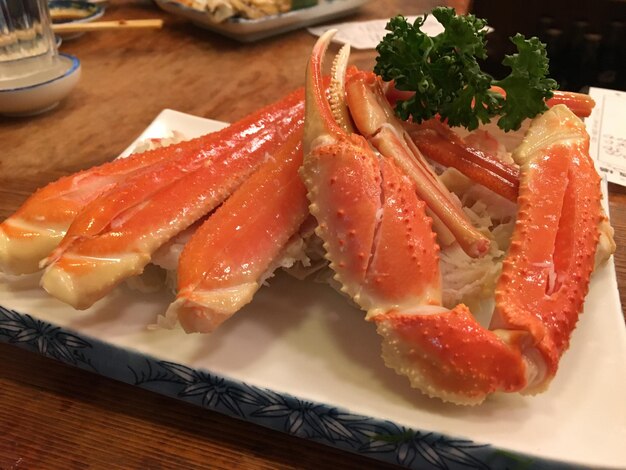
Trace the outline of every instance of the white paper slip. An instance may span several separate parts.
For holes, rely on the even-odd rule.
[[[588,94],[595,100],[596,105],[591,115],[586,121],[587,129],[590,135],[590,155],[594,160],[599,171],[607,177],[609,181],[626,187],[626,92],[592,87]]]
[[[332,41],[343,44],[347,44],[356,49],[375,49],[378,44],[387,32],[385,28],[389,20],[387,19],[381,19],[362,22],[351,22],[307,28],[312,35],[320,36],[326,31],[330,29],[337,29],[338,31]],[[421,26],[421,30],[430,36],[434,36],[443,32],[443,27],[432,15],[428,15],[425,23]],[[412,24],[416,20],[417,16],[410,16],[406,19]]]

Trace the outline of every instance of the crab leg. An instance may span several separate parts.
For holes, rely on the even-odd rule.
[[[541,357],[545,372],[527,386],[529,391],[542,391],[556,372],[559,358],[568,347],[571,333],[574,329],[588,289],[588,281],[594,266],[594,257],[600,234],[598,228],[604,218],[601,206],[600,179],[588,154],[589,138],[583,124],[563,105],[557,105],[535,121],[522,145],[515,151],[514,157],[522,169],[517,225],[496,291],[496,309],[492,327],[526,330],[533,336],[534,346]],[[558,224],[553,221],[558,216]]]
[[[467,144],[449,128],[443,123],[436,119],[432,119],[418,124],[407,122],[401,123],[412,141],[425,156],[443,165],[455,168],[474,181],[483,185],[513,202],[517,199],[519,183],[519,172],[517,168],[498,159]],[[552,99],[548,100],[547,105],[552,107],[558,104],[566,104],[577,116],[588,116],[595,104],[592,98],[583,94],[557,91]],[[387,88],[387,95],[393,100],[410,97],[413,93],[408,93],[404,96],[392,86]],[[494,90],[504,94],[504,90],[498,87],[493,87]],[[349,83],[347,90],[349,99],[352,88]],[[383,99],[378,99],[378,103],[384,103]],[[360,115],[372,115],[361,112]]]
[[[565,92],[556,90],[553,97],[546,101],[547,107],[552,107],[561,104],[567,106],[577,117],[586,117],[590,116],[592,111],[595,106],[595,101],[589,95],[571,92]]]
[[[49,254],[63,238],[67,229],[81,208],[125,178],[146,171],[152,165],[172,157],[171,153],[162,147],[151,151],[133,155],[64,177],[40,189],[27,199],[23,205],[12,215],[0,224],[0,269],[11,274],[26,274],[39,270],[39,261]]]
[[[500,195],[512,201],[517,201],[519,182],[519,172],[518,168],[484,152],[468,145],[448,127],[436,119],[431,119],[420,124],[404,123],[405,129],[415,144],[425,156],[445,166],[455,168],[475,182],[483,185]]]
[[[488,394],[499,390],[535,393],[545,390],[556,372],[560,357],[567,348],[587,291],[599,235],[598,228],[601,217],[599,178],[587,153],[589,139],[583,124],[565,106],[557,106],[535,120],[526,138],[514,155],[522,170],[519,203],[519,213],[509,253],[496,289],[496,309],[490,331],[479,327],[462,304],[450,312],[427,316],[420,311],[387,313],[376,318],[379,333],[384,337],[384,357],[389,366],[408,376],[412,384],[429,394],[458,403],[480,403]],[[436,346],[432,339],[433,333],[442,340]],[[513,360],[517,353],[524,362]]]
[[[561,104],[566,105],[577,117],[589,117],[595,105],[595,101],[588,95],[580,93],[558,90],[554,90],[552,97],[545,102],[548,107],[552,107]],[[385,93],[388,99],[393,106],[400,100],[406,100],[414,96],[415,92],[411,91],[398,90],[393,82],[387,82]],[[505,91],[500,87],[492,86],[491,90],[499,93],[505,95]]]
[[[66,239],[49,259],[49,264],[42,278],[42,285],[50,294],[79,309],[87,308],[127,277],[140,274],[157,248],[198,219],[212,210],[224,200],[270,155],[276,152],[282,142],[301,127],[303,107],[301,93],[295,93],[281,103],[290,110],[271,123],[261,121],[257,124],[263,128],[261,132],[241,133],[241,143],[228,141],[218,147],[217,151],[194,167],[182,172],[176,168],[168,167],[175,179],[154,191],[150,187],[150,179],[166,180],[167,176],[154,175],[121,183],[108,193],[95,200],[76,218],[76,228],[70,227]]]
[[[249,139],[271,132],[273,123],[302,113],[303,89],[272,105],[267,107],[235,123],[224,131],[208,135],[172,146],[143,152],[64,177],[38,190],[12,215],[0,224],[0,270],[15,274],[25,274],[37,271],[41,260],[50,254],[61,241],[77,215],[85,206],[120,182],[156,171],[153,165],[173,164],[184,166],[185,161],[200,161],[205,158],[213,158],[217,146],[242,145]]]
[[[295,132],[273,157],[264,162],[260,168],[197,230],[182,252],[178,269],[178,293],[176,301],[170,305],[165,318],[178,320],[186,332],[210,332],[250,301],[255,293],[279,265],[275,260],[281,258],[291,241],[297,242],[294,236],[308,215],[308,204],[303,184],[298,175],[298,170],[302,163],[301,132]]]
[[[474,181],[483,185],[500,195],[512,201],[516,201],[519,184],[519,172],[517,168],[468,144],[443,123],[436,118],[417,124],[408,121],[403,123],[405,129],[415,144],[426,157],[448,167],[453,167]],[[596,103],[589,95],[570,92],[563,92],[556,90],[552,98],[545,103],[550,107],[563,103],[579,117],[588,117]],[[415,93],[399,91],[391,83],[386,83],[386,97],[392,102],[410,98]],[[504,90],[498,87],[493,87],[494,91],[505,94]]]
[[[553,107],[559,105],[559,104],[564,105],[574,114],[579,117],[589,117],[595,105],[595,101],[588,95],[580,93],[557,90],[555,90],[552,97],[545,102],[548,107]],[[500,93],[506,96],[506,92],[501,88],[493,85],[492,90]]]
[[[423,213],[423,205],[403,178],[394,181],[391,161],[374,156],[358,136],[342,136],[323,95],[315,85],[320,73],[321,59],[332,31],[321,37],[313,51],[308,70],[305,127],[305,159],[302,172],[311,202],[311,210],[318,220],[318,235],[322,238],[337,279],[364,310],[383,338],[383,356],[388,366],[407,376],[413,386],[432,396],[460,404],[476,404],[495,391],[534,393],[544,390],[556,372],[560,357],[566,349],[583,303],[593,265],[601,217],[599,178],[588,155],[589,138],[582,123],[565,106],[556,106],[534,121],[523,143],[513,155],[521,168],[519,211],[510,251],[496,290],[496,308],[490,329],[480,326],[466,306],[459,305],[450,311],[440,306],[439,291],[438,249],[430,232],[430,221]]]

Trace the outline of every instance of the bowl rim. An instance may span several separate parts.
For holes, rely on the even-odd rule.
[[[91,13],[84,17],[62,22],[55,22],[53,19],[51,13],[51,22],[55,24],[62,24],[75,23],[88,22],[100,17],[104,14],[105,10],[104,6],[98,4],[85,1],[69,0],[50,0],[48,3],[48,7],[51,12],[55,8],[59,9],[63,8],[80,10],[83,11],[90,11]]]
[[[0,87],[0,94],[13,92],[24,91],[29,89],[38,88],[64,78],[76,72],[80,66],[80,61],[77,57],[70,54],[64,53],[59,53],[59,57],[64,57],[70,60],[71,64],[70,68],[60,75],[47,80],[42,82],[31,85],[19,87],[2,89]]]

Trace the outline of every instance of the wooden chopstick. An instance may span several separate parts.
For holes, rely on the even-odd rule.
[[[53,32],[58,33],[65,33],[112,30],[123,29],[139,29],[144,28],[153,29],[157,29],[161,28],[163,24],[163,20],[159,19],[146,19],[142,20],[125,20],[105,21],[81,23],[65,23],[53,24],[52,27]]]

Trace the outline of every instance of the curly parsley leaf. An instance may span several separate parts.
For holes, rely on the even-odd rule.
[[[533,117],[544,112],[548,109],[545,100],[553,96],[552,90],[558,88],[555,80],[547,78],[549,62],[544,45],[536,38],[526,39],[520,33],[510,39],[517,47],[519,53],[506,56],[502,63],[512,70],[509,76],[499,81],[494,81],[494,85],[498,86],[504,89],[506,93],[506,98],[502,107],[501,117],[498,122],[499,127],[505,130],[515,130],[519,128],[523,120],[527,117]]]
[[[503,80],[497,81],[490,75],[481,70],[478,59],[486,59],[486,22],[472,15],[457,16],[452,8],[438,7],[431,12],[444,28],[444,32],[431,38],[420,30],[426,18],[418,18],[412,25],[402,16],[393,17],[386,26],[389,32],[377,47],[378,54],[374,71],[387,81],[393,80],[399,90],[416,92],[411,98],[397,103],[396,111],[403,120],[411,117],[418,122],[431,118],[438,114],[452,126],[463,126],[471,130],[497,116],[501,116],[497,125],[506,130],[518,129],[524,119],[536,116],[547,109],[544,100],[552,96],[552,90],[556,88],[556,81],[546,78],[548,70],[548,61],[544,45],[535,38],[527,40],[519,34],[511,39],[518,49],[518,53],[505,58],[503,64],[511,68],[511,74]],[[506,98],[490,88],[495,84],[506,90]]]

